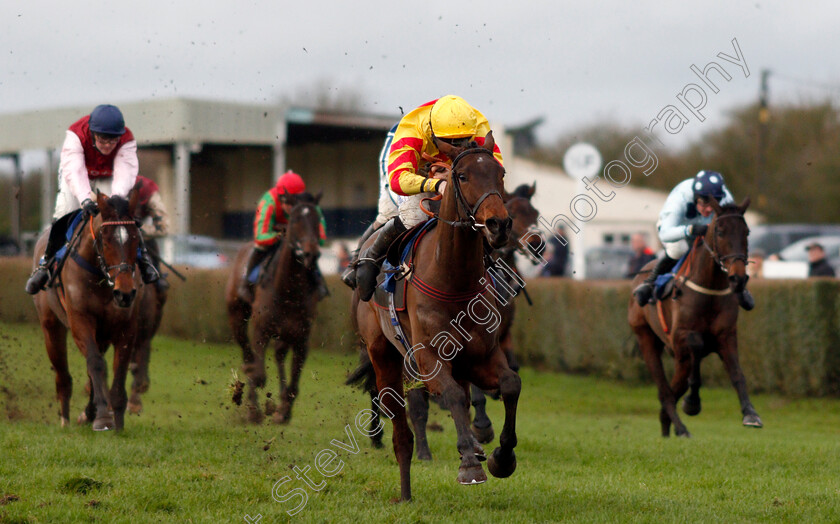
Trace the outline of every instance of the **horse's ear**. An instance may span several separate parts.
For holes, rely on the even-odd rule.
[[[535,180],[528,190],[528,198],[530,199],[535,194],[536,186],[536,182]]]
[[[445,155],[451,159],[455,158],[459,152],[459,148],[439,139],[434,135],[432,135],[433,141],[438,150]]]
[[[138,180],[134,187],[130,191],[128,195],[128,207],[129,215],[132,217],[136,216],[136,210],[139,204],[140,198],[140,188],[142,183],[138,178]]]
[[[315,195],[314,200],[315,205],[318,205],[320,200],[321,199],[323,195],[323,191],[321,190]]]
[[[107,203],[108,196],[103,193],[97,188],[95,191],[96,201],[98,206],[100,210],[104,208],[104,207]]]
[[[747,196],[738,207],[740,214],[744,214],[749,206],[751,202],[750,198],[751,197]]]
[[[489,151],[493,152],[495,146],[495,142],[492,131],[488,131],[487,136],[486,134],[483,146],[484,148],[489,150]]]

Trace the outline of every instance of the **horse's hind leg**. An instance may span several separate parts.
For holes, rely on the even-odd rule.
[[[740,366],[737,349],[737,333],[733,330],[720,340],[718,352],[730,377],[732,383],[737,392],[740,403],[743,416],[743,425],[749,427],[762,428],[763,424],[758,414],[754,408],[749,398],[745,378]]]
[[[471,403],[474,409],[475,413],[472,424],[471,429],[479,443],[486,444],[491,442],[494,437],[494,432],[491,421],[487,415],[486,410],[486,397],[483,391],[474,385],[471,385]]]
[[[410,469],[413,450],[413,437],[407,421],[405,405],[403,394],[403,360],[401,355],[394,346],[389,343],[380,335],[374,343],[370,345],[368,349],[376,374],[379,405],[383,412],[391,419],[393,426],[393,432],[392,441],[395,455],[399,465],[401,486],[401,500],[411,500]]]
[[[662,355],[664,344],[647,325],[643,326],[634,326],[634,331],[637,337],[642,355],[648,369],[657,387],[659,400],[661,407],[659,415],[662,437],[670,436],[671,423],[675,425],[675,434],[680,435],[688,432],[680,421],[675,408],[676,402],[674,394],[664,372],[662,361]]]
[[[305,361],[308,355],[308,341],[305,337],[292,342],[292,359],[289,385],[285,390],[281,392],[281,399],[282,403],[280,409],[281,423],[286,423],[290,420],[292,407],[299,393],[299,383]]]
[[[280,424],[288,423],[287,417],[281,414],[281,410],[286,409],[290,409],[287,405],[285,398],[288,388],[285,372],[285,359],[288,353],[289,345],[281,339],[277,339],[275,343],[275,360],[278,368],[279,386],[279,395],[278,399],[281,404],[273,415],[273,422]]]
[[[72,393],[72,379],[69,373],[67,354],[67,329],[51,311],[47,311],[42,319],[41,324],[45,337],[47,353],[56,374],[56,391],[59,404],[60,425],[64,428],[69,422],[69,403]]]
[[[423,387],[410,390],[407,394],[408,410],[416,440],[416,455],[419,460],[431,460],[432,458],[427,439],[427,425],[429,408],[428,393]]]

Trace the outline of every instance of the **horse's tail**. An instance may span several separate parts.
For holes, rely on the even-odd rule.
[[[369,393],[376,394],[377,390],[376,383],[376,377],[374,369],[366,350],[360,351],[359,364],[348,376],[345,382],[346,385],[356,386]]]

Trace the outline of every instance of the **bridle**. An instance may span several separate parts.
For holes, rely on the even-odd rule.
[[[500,200],[504,201],[502,195],[497,191],[489,191],[484,193],[476,202],[473,206],[470,206],[463,194],[459,177],[456,171],[459,162],[465,157],[476,154],[486,154],[491,156],[496,161],[492,151],[482,147],[471,147],[458,154],[453,161],[450,168],[450,180],[454,189],[457,208],[457,214],[459,218],[464,214],[467,216],[454,221],[445,220],[437,216],[439,220],[453,227],[470,227],[475,230],[486,227],[484,223],[478,223],[475,216],[479,209],[486,199],[492,196],[498,196]]]
[[[139,228],[136,222],[132,220],[102,221],[95,233],[93,229],[93,217],[91,216],[89,220],[89,227],[93,240],[94,251],[95,250],[100,271],[105,276],[105,283],[112,288],[116,285],[114,281],[119,274],[130,272],[133,279],[135,272],[135,265],[127,263],[125,259],[126,254],[124,249],[121,255],[123,257],[119,264],[108,266],[103,253],[102,237],[102,232],[105,227],[132,226],[137,229],[139,234]],[[117,271],[113,278],[110,276],[113,270]]]
[[[285,240],[288,241],[294,257],[299,263],[303,263],[306,256],[306,252],[303,247],[301,239],[297,238],[291,239],[292,222],[299,219],[298,215],[299,213],[298,209],[308,207],[315,215],[317,218],[318,214],[317,209],[315,205],[309,202],[300,202],[295,205],[290,213],[290,221],[287,230],[289,237]]]
[[[736,218],[746,222],[745,218],[742,214],[734,213],[729,214],[717,216],[715,220],[715,230],[713,233],[713,245],[709,246],[708,242],[703,237],[703,245],[712,256],[714,261],[721,269],[724,273],[728,274],[732,263],[730,263],[728,268],[725,264],[725,261],[729,259],[733,259],[733,261],[741,260],[746,264],[748,260],[746,253],[729,254],[721,256],[718,252],[717,240],[717,236],[716,232],[718,223],[725,218]]]

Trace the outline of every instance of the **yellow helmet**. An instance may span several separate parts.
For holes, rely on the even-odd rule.
[[[433,133],[439,138],[459,138],[474,137],[477,131],[477,117],[476,112],[463,98],[452,95],[447,95],[437,100],[431,110],[430,120]]]

